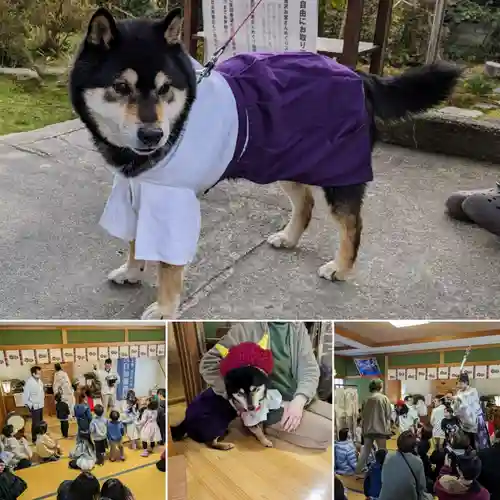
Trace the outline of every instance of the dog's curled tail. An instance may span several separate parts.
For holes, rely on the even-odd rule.
[[[185,426],[185,421],[183,421],[179,424],[174,426],[170,426],[171,435],[173,441],[180,441],[186,436],[187,432]]]
[[[390,77],[381,77],[374,75],[362,75],[365,79],[365,90],[371,98],[375,117],[381,120],[386,121],[401,119],[413,114],[425,111],[437,105],[449,97],[464,70],[455,65],[441,61],[435,63],[411,69],[398,76]]]

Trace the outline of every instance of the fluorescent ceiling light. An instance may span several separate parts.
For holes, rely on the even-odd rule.
[[[419,321],[407,320],[400,320],[396,321],[390,321],[389,323],[393,326],[397,328],[409,327],[427,324],[431,322],[429,321],[423,320]]]

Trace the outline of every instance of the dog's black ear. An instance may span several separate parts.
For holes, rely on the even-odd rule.
[[[179,44],[181,41],[182,29],[183,25],[182,12],[181,8],[175,8],[170,11],[161,23],[161,28],[164,34],[165,39],[168,44]]]
[[[93,15],[89,23],[86,39],[87,43],[91,44],[91,45],[105,49],[109,49],[113,41],[117,39],[118,32],[115,21],[111,13],[105,7],[100,7]]]

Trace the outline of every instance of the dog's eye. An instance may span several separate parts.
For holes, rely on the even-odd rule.
[[[112,87],[114,91],[118,94],[123,95],[125,96],[130,94],[131,93],[131,89],[129,85],[125,82],[124,82],[119,81],[114,83]]]
[[[169,91],[170,90],[170,86],[167,82],[157,89],[157,91],[158,95],[163,96],[161,95],[166,95]]]

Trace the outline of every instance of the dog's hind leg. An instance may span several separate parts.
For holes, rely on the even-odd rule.
[[[351,185],[353,186],[333,187],[323,188],[328,205],[334,218],[340,224],[340,241],[339,248],[334,260],[328,262],[319,268],[318,272],[319,276],[332,281],[336,280],[341,281],[345,280],[355,264],[361,239],[362,224],[361,211],[366,184]]]
[[[126,262],[121,266],[111,272],[108,276],[109,280],[117,284],[136,284],[141,282],[146,268],[146,262],[143,260],[135,260],[135,241],[131,241],[129,244],[129,250]]]
[[[209,443],[208,444],[209,447],[216,449],[225,451],[230,450],[234,448],[234,443],[224,442],[221,441],[222,437],[216,437],[214,440]]]
[[[300,238],[310,222],[314,205],[314,199],[309,186],[295,182],[283,181],[278,184],[288,196],[292,205],[292,212],[290,220],[284,229],[268,237],[268,243],[277,248],[294,248],[298,243]]]
[[[259,425],[248,427],[247,428],[257,439],[260,443],[266,447],[273,447],[273,445],[272,441],[267,438],[264,432],[262,424],[259,424]]]
[[[184,266],[171,265],[166,263],[160,262],[158,265],[158,278],[157,301],[150,305],[143,314],[141,319],[145,320],[166,319],[174,319],[176,315],[179,306],[183,288]]]

